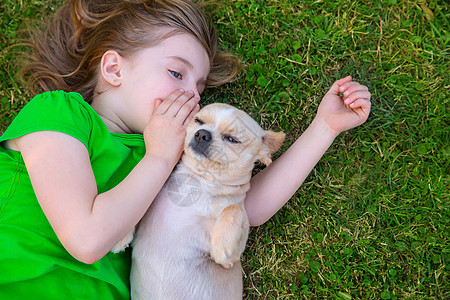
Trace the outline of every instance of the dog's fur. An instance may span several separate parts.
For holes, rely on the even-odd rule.
[[[244,250],[247,239],[249,224],[243,201],[250,186],[251,173],[256,160],[268,165],[271,161],[270,155],[279,148],[284,139],[284,133],[263,130],[253,119],[243,112],[231,106],[223,104],[211,104],[202,109],[188,125],[187,132],[182,159],[158,195],[141,221],[133,242],[131,280],[132,300],[145,299],[209,299],[213,300],[226,299],[242,299],[242,270],[240,262],[240,255]]]

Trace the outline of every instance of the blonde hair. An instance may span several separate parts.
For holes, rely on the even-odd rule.
[[[143,48],[154,46],[171,35],[179,33],[187,33],[193,35],[202,44],[209,56],[211,64],[211,68],[207,81],[207,86],[217,86],[230,81],[239,73],[241,65],[238,58],[228,53],[218,51],[216,30],[209,19],[198,4],[187,0],[108,0],[104,1],[92,0],[68,0],[58,11],[44,31],[34,31],[27,45],[33,48],[20,72],[21,78],[26,79],[30,92],[34,95],[41,92],[53,90],[61,90],[80,93],[87,102],[91,103],[98,80],[98,67],[104,53],[108,50],[115,50],[122,56],[126,57]]]

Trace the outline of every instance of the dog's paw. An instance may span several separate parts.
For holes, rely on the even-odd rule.
[[[218,264],[222,265],[223,267],[227,269],[233,267],[234,263],[235,263],[240,260],[240,253],[235,253],[233,256],[232,249],[228,249],[217,247],[212,247],[211,254],[212,259]]]
[[[230,205],[224,209],[217,220],[213,230],[211,244],[211,249],[210,253],[213,260],[225,268],[231,268],[240,258],[240,256],[244,250],[248,235],[248,229],[249,227],[247,215],[245,211],[240,205]]]
[[[111,250],[111,252],[116,253],[118,253],[124,251],[129,245],[133,239],[135,230],[134,228],[124,237],[116,244],[115,244]]]

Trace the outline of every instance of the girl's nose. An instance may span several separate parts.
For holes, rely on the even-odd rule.
[[[194,96],[198,96],[199,97],[200,96],[198,90],[196,89],[191,89],[188,91],[192,91],[194,94]]]
[[[186,91],[191,91],[193,92],[195,96],[199,96],[200,98],[200,94],[197,86],[193,85],[195,86],[189,85],[191,86],[187,86],[183,88]]]

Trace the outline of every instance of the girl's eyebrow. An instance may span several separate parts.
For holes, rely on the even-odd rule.
[[[177,60],[184,64],[189,68],[192,69],[193,67],[193,65],[187,60],[182,57],[178,56],[170,56],[166,58],[173,59]]]
[[[189,69],[193,69],[194,68],[192,64],[187,60],[182,57],[178,56],[174,55],[176,56],[169,56],[166,58],[171,59],[177,60],[186,65]],[[201,80],[200,81],[199,83],[205,86],[206,86],[207,79],[206,78]]]

